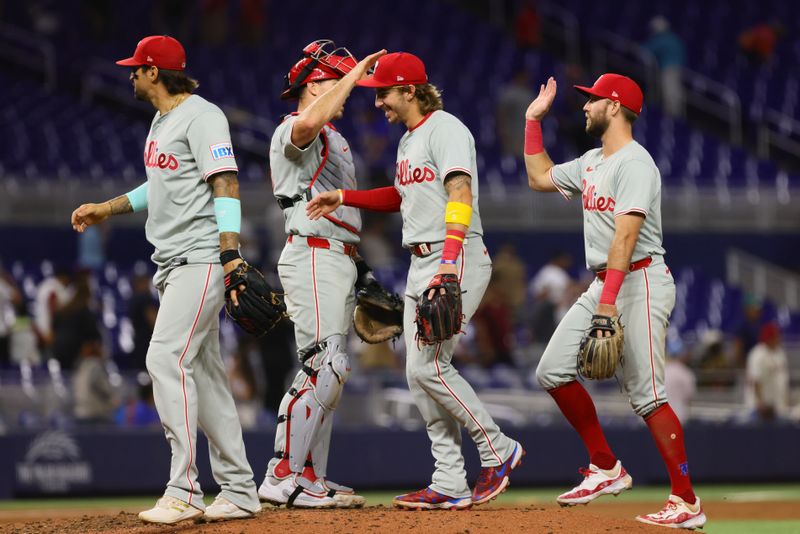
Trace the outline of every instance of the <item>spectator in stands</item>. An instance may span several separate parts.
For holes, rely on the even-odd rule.
[[[759,65],[769,63],[772,59],[778,41],[783,35],[785,30],[783,25],[779,21],[774,21],[769,23],[763,23],[757,24],[747,29],[740,34],[738,38],[739,48],[748,59],[755,64]]]
[[[496,278],[499,294],[510,308],[512,324],[519,324],[523,318],[524,310],[524,305],[526,301],[527,269],[523,260],[519,257],[515,245],[509,241],[501,244],[497,253],[493,255],[493,276]]]
[[[158,302],[153,293],[153,288],[150,276],[144,273],[134,275],[133,282],[133,293],[127,304],[127,314],[133,329],[133,349],[130,355],[130,368],[144,371],[146,356],[153,331],[159,307]]]
[[[14,279],[0,266],[0,369],[4,368],[8,366],[11,358],[11,351],[10,347],[11,343],[12,328],[15,321],[15,309],[22,303],[23,299]]]
[[[512,350],[514,338],[513,332],[512,311],[504,296],[498,276],[493,273],[482,300],[472,319],[471,323],[475,331],[475,338],[474,342],[477,353],[477,363],[482,367],[487,369],[499,364],[514,365],[512,357]]]
[[[686,58],[685,46],[681,39],[670,29],[670,24],[666,18],[659,15],[650,21],[651,37],[645,42],[644,47],[655,56],[660,70],[661,96],[664,109],[667,114],[674,117],[682,117],[684,113],[684,89],[682,81],[682,73]]]
[[[747,383],[745,401],[748,412],[756,419],[765,422],[784,417],[788,415],[789,403],[789,378],[787,358],[786,353],[782,345],[779,327],[773,321],[764,325],[761,329],[758,344],[750,351],[747,361]]]
[[[700,385],[722,387],[729,387],[733,385],[735,381],[735,377],[732,371],[732,367],[725,349],[724,337],[721,331],[714,329],[709,329],[703,333],[699,346],[698,368],[704,372],[700,376]]]
[[[750,294],[745,294],[743,301],[743,316],[742,320],[736,328],[733,343],[733,363],[738,368],[744,368],[746,364],[747,356],[755,345],[758,343],[762,320],[762,303],[754,296]]]
[[[152,380],[147,372],[142,371],[137,374],[137,392],[136,396],[123,406],[119,407],[116,412],[115,419],[116,423],[120,426],[160,426],[161,422],[155,404],[153,393]]]
[[[496,127],[504,154],[517,156],[522,153],[524,137],[519,133],[524,130],[524,115],[530,102],[535,96],[530,88],[530,79],[528,73],[524,70],[519,70],[508,84],[501,90],[497,100],[496,113]]]
[[[93,309],[93,300],[89,273],[85,271],[77,274],[74,283],[74,294],[64,305],[56,309],[53,315],[53,336],[52,353],[64,369],[71,369],[78,363],[78,359],[84,351],[84,345],[91,343],[100,338],[97,317]]]
[[[549,340],[557,325],[571,305],[566,298],[568,289],[572,283],[572,279],[568,271],[572,263],[571,255],[561,250],[556,250],[551,254],[549,262],[541,268],[532,280],[529,287],[529,292],[534,301],[531,311],[532,333],[535,342],[545,342]]]
[[[114,412],[119,403],[118,397],[112,384],[105,366],[105,356],[103,352],[100,333],[96,326],[92,332],[86,332],[79,349],[79,359],[73,375],[74,413],[77,422],[84,424],[97,424],[112,423]]]
[[[541,29],[541,20],[535,0],[523,0],[515,17],[513,31],[517,45],[522,48],[538,48],[541,44],[542,40]]]
[[[695,375],[688,365],[691,358],[691,352],[676,332],[673,338],[667,341],[667,350],[668,358],[665,364],[665,391],[670,404],[681,423],[685,424],[690,418],[690,403],[696,392],[696,380]]]
[[[31,318],[29,314],[26,300],[21,297],[14,310],[14,322],[11,328],[10,343],[9,349],[11,362],[16,365],[27,367],[41,363],[41,355],[37,335]]]
[[[72,298],[73,289],[70,285],[72,281],[72,272],[62,265],[56,265],[53,276],[45,278],[38,286],[34,305],[34,313],[35,327],[43,350],[48,357],[53,341],[53,313],[68,302]]]

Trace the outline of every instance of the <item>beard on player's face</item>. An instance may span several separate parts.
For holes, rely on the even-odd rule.
[[[610,124],[610,119],[606,113],[610,102],[606,100],[604,106],[593,106],[587,113],[586,133],[597,138],[602,138]]]

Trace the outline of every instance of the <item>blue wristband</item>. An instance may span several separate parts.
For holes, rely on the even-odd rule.
[[[147,209],[148,205],[148,183],[146,182],[126,194],[129,202],[134,212],[138,212]]]
[[[217,221],[218,229],[219,233],[227,232],[240,233],[241,221],[241,205],[239,199],[227,197],[219,197],[214,199],[214,209]]]
[[[457,260],[444,260],[444,259],[439,263],[444,264],[448,264],[455,265],[457,264]]]

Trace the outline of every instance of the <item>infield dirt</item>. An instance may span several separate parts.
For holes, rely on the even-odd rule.
[[[527,532],[549,534],[561,534],[583,532],[620,534],[646,532],[664,532],[663,528],[641,524],[633,520],[634,515],[657,511],[662,503],[594,503],[588,507],[561,509],[554,505],[536,505],[512,507],[495,506],[467,511],[403,511],[381,506],[373,506],[358,510],[289,510],[266,506],[262,512],[252,519],[213,523],[185,522],[170,526],[143,524],[131,509],[111,513],[107,510],[78,509],[0,512],[0,534],[162,534],[205,533],[238,534],[312,532],[316,534],[358,534],[366,532],[399,534],[406,532],[449,534],[478,534]],[[724,502],[711,502],[703,506],[710,519],[799,519],[800,514],[795,502],[730,503]]]

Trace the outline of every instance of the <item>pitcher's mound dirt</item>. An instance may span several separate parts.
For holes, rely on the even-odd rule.
[[[446,534],[479,534],[528,532],[560,534],[584,532],[621,534],[647,532],[665,532],[662,528],[642,524],[630,519],[607,517],[592,513],[590,508],[559,509],[546,506],[527,506],[511,508],[496,507],[466,511],[405,511],[379,506],[355,510],[291,510],[268,508],[252,519],[213,523],[184,522],[173,526],[146,525],[141,522],[134,513],[120,512],[115,515],[87,515],[45,519],[47,513],[41,513],[38,519],[3,524],[0,528],[2,534],[178,534],[197,532],[204,533],[237,534],[275,533],[286,534],[297,532],[320,534],[359,534],[367,532],[399,534],[412,532]]]

